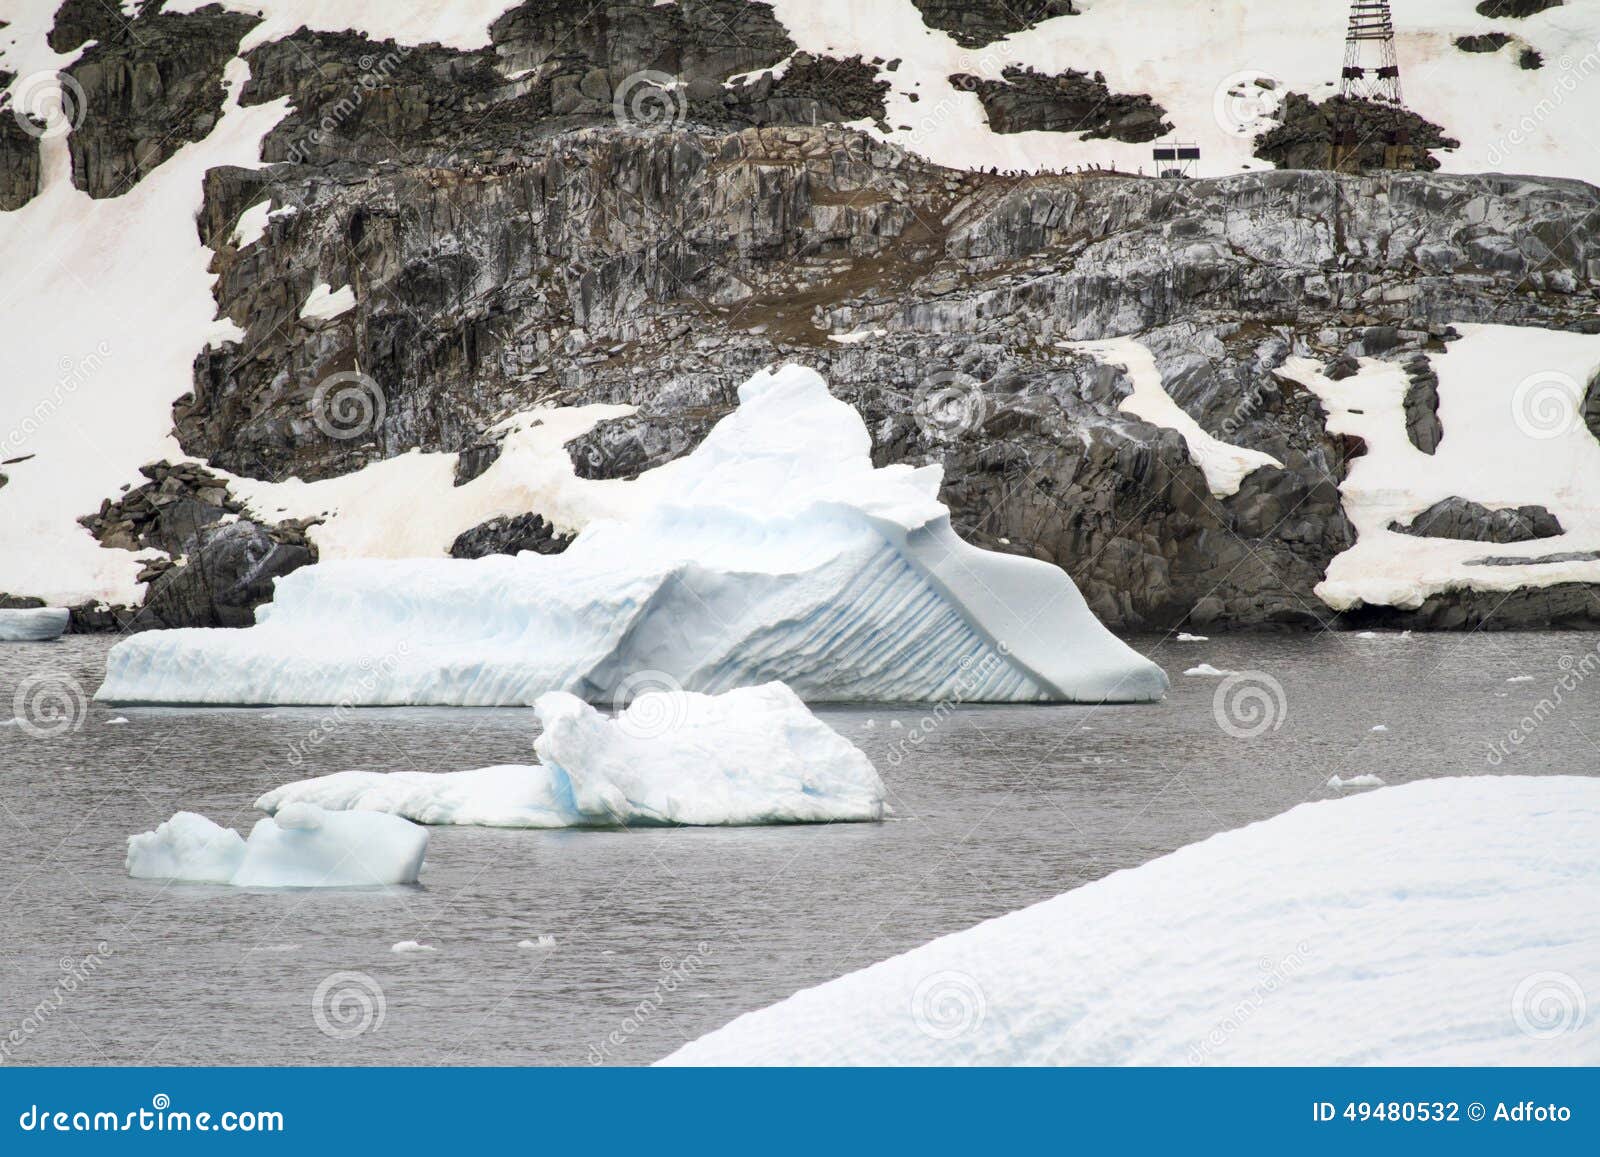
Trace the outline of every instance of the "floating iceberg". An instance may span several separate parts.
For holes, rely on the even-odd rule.
[[[129,838],[127,866],[130,877],[253,887],[342,887],[415,883],[429,839],[426,830],[395,816],[331,812],[304,802],[281,808],[275,816],[258,820],[247,840],[195,813],[180,812],[153,831]]]
[[[662,675],[689,690],[713,693],[781,678],[808,701],[1146,701],[1162,697],[1165,673],[1106,631],[1064,571],[1042,561],[982,551],[958,539],[938,498],[939,468],[872,467],[870,438],[860,416],[808,369],[759,373],[739,389],[740,405],[690,454],[639,479],[629,519],[591,522],[564,553],[464,560],[354,560],[309,566],[277,581],[275,599],[246,630],[175,630],[139,634],[113,647],[100,699],[117,702],[527,705],[547,691],[566,690],[590,702],[611,703],[641,671]]]
[[[1276,818],[1223,834],[811,989],[734,1021],[670,1055],[668,1064],[1129,1065],[1499,1065],[1600,1063],[1600,1017],[1584,1014],[1600,979],[1600,862],[1600,777],[1475,777],[1430,780],[1294,809]]]
[[[57,638],[66,630],[70,620],[70,612],[67,608],[42,607],[38,608],[0,608],[0,642],[29,641],[43,641]]]
[[[646,691],[613,720],[567,692],[547,692],[535,705],[544,729],[534,744],[542,764],[498,766],[450,773],[348,771],[289,784],[263,795],[255,806],[270,813],[307,803],[326,809],[385,812],[421,823],[540,828],[646,824],[723,825],[881,820],[885,811],[885,789],[869,759],[858,749],[815,717],[792,691],[779,682],[714,696],[678,691]]]

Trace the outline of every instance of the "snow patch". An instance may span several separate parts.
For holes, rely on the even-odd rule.
[[[356,303],[353,289],[348,284],[333,291],[327,282],[315,285],[300,310],[298,315],[301,320],[332,320],[353,309]]]

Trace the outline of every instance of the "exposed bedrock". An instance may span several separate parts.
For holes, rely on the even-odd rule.
[[[725,411],[744,377],[777,360],[817,366],[866,415],[882,461],[941,461],[958,527],[978,543],[1060,561],[1105,620],[1118,627],[1316,623],[1334,617],[1311,591],[1352,536],[1336,489],[1358,444],[1327,435],[1317,399],[1273,373],[1295,352],[1334,366],[1358,356],[1401,361],[1415,386],[1406,409],[1413,439],[1426,450],[1439,436],[1428,354],[1444,348],[1453,321],[1491,321],[1592,329],[1600,194],[1579,182],[1410,174],[1261,173],[1181,184],[1097,175],[1012,179],[943,170],[838,128],[635,132],[611,128],[541,137],[444,167],[300,164],[211,174],[200,229],[218,249],[218,302],[248,335],[200,356],[193,393],[174,410],[185,448],[232,470],[264,477],[328,477],[413,447],[465,452],[457,476],[470,479],[499,452],[480,432],[536,403],[627,402],[641,407],[636,417],[603,424],[569,448],[580,476],[629,477],[687,451]],[[1128,374],[1059,342],[1132,334],[1153,350],[1166,390],[1211,433],[1284,462],[1248,475],[1238,495],[1215,499],[1178,435],[1121,413]],[[361,439],[329,439],[309,411],[319,381],[359,366],[385,393],[384,419]],[[297,309],[318,282],[352,286],[357,306],[333,321],[300,321]],[[251,203],[299,209],[273,218],[262,240],[240,251],[227,241],[232,221]],[[525,549],[501,528],[460,549]]]
[[[1560,536],[1564,531],[1557,518],[1542,506],[1530,505],[1513,508],[1490,509],[1478,503],[1459,497],[1451,497],[1440,501],[1417,515],[1407,524],[1391,523],[1390,530],[1414,536],[1505,544],[1518,543]]]

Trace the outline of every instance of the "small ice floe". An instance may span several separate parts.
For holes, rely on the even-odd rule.
[[[180,812],[150,832],[129,837],[126,864],[130,877],[251,887],[336,887],[416,883],[428,841],[427,829],[398,817],[371,812],[332,812],[308,803],[294,803],[255,823],[248,839],[193,812]]]
[[[1233,674],[1233,672],[1217,668],[1207,663],[1202,663],[1184,671],[1183,674],[1187,676],[1212,677],[1221,677]]]
[[[541,934],[535,939],[524,939],[517,944],[518,949],[553,949],[556,945],[556,937],[551,934]]]
[[[1530,683],[1534,681],[1534,677],[1530,675],[1518,675],[1505,679],[1506,683],[1511,684],[1517,684]]]
[[[875,719],[869,718],[862,725],[863,729],[868,730],[876,729],[877,723]]]
[[[599,955],[606,956],[613,956],[616,954],[614,950],[602,950]]]
[[[1375,639],[1379,637],[1378,632],[1369,630],[1356,633],[1356,638],[1367,639]]]
[[[1373,726],[1370,730],[1375,733],[1383,733],[1388,732],[1389,728],[1383,724],[1379,724]]]
[[[39,607],[35,608],[0,608],[0,642],[24,642],[53,640],[64,633],[70,622],[70,612],[67,608]]]
[[[1347,779],[1334,774],[1328,781],[1326,786],[1330,789],[1335,790],[1384,787],[1386,782],[1376,775],[1368,773],[1355,776]]]
[[[1185,632],[1179,632],[1175,637],[1175,642],[1186,643],[1196,643],[1209,641],[1209,636],[1198,635]]]
[[[407,953],[434,952],[438,949],[431,945],[424,944],[416,940],[404,940],[391,946],[391,953]]]
[[[1410,629],[1406,629],[1401,632],[1399,636],[1400,640],[1410,640],[1413,636],[1413,631]]]
[[[904,729],[904,724],[898,720],[893,720],[889,722],[890,729]]]
[[[129,720],[125,717],[119,716],[105,721],[105,725],[124,725],[129,723]]]

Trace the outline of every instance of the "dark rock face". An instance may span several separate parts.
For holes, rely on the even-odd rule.
[[[1502,48],[1513,40],[1509,34],[1497,32],[1478,35],[1469,35],[1457,37],[1454,41],[1455,46],[1463,52],[1474,53],[1492,53]]]
[[[715,101],[696,103],[695,112],[714,120],[723,117],[747,124],[820,124],[867,119],[882,123],[885,113],[885,98],[890,86],[877,78],[878,66],[863,61],[859,56],[841,59],[797,53],[783,75],[774,81],[769,72],[720,96],[720,104]]]
[[[1408,436],[1413,445],[1423,453],[1434,454],[1444,431],[1438,415],[1438,379],[1425,356],[1416,356],[1406,361],[1405,368],[1409,381],[1404,403]]]
[[[207,526],[191,541],[189,560],[184,565],[174,566],[151,579],[146,602],[129,625],[133,629],[161,627],[241,627],[253,624],[255,607],[271,599],[273,580],[313,561],[310,549],[278,541],[266,528],[248,520]]]
[[[1551,565],[1570,562],[1584,562],[1600,560],[1600,551],[1569,551],[1528,558],[1493,556],[1470,560],[1465,564],[1472,566],[1493,566],[1497,567]]]
[[[116,9],[93,0],[75,0],[60,11],[50,38],[58,52],[73,48],[91,38],[97,41],[65,73],[83,90],[85,114],[70,135],[74,183],[96,198],[119,195],[188,142],[207,136],[216,123],[225,94],[221,82],[223,68],[257,18],[210,7],[190,15],[166,15],[148,3],[136,22],[126,21]]]
[[[1030,131],[1083,132],[1087,138],[1109,138],[1132,143],[1151,141],[1172,130],[1164,119],[1165,110],[1145,95],[1111,94],[1100,72],[1092,76],[1072,69],[1051,77],[1026,68],[1006,67],[998,81],[961,73],[950,78],[953,84],[978,94],[991,128],[1000,134]]]
[[[0,104],[0,211],[12,211],[27,203],[37,193],[39,180],[39,143],[37,137],[26,130],[8,101]],[[0,70],[0,90],[4,90],[15,79],[16,75]]]
[[[1559,521],[1544,507],[1535,505],[1491,510],[1478,503],[1452,496],[1437,503],[1416,516],[1409,525],[1391,522],[1389,530],[1414,536],[1506,544],[1556,537],[1564,533]]]
[[[1564,0],[1481,0],[1475,10],[1481,15],[1490,17],[1524,18],[1563,4]]]
[[[1057,16],[1078,14],[1073,0],[911,0],[921,12],[924,24],[950,34],[957,43],[968,48],[981,47],[1012,33],[1033,27],[1037,22]]]
[[[1256,139],[1255,155],[1283,169],[1314,169],[1330,167],[1330,146],[1349,133],[1357,143],[1356,164],[1363,171],[1393,167],[1388,150],[1399,140],[1410,142],[1411,160],[1407,167],[1431,171],[1440,167],[1433,150],[1458,148],[1460,142],[1446,135],[1443,129],[1410,110],[1379,102],[1332,97],[1318,104],[1302,94],[1289,93],[1279,110],[1279,123]]]
[[[147,584],[145,604],[139,608],[75,609],[74,630],[196,626],[240,626],[252,623],[254,607],[271,598],[271,580],[315,560],[316,554],[305,535],[307,523],[295,520],[269,525],[249,519],[247,510],[229,494],[225,480],[192,463],[159,463],[140,468],[149,483],[128,491],[117,502],[105,501],[98,513],[79,519],[107,549],[160,550],[168,556],[148,563],[137,579]]]
[[[526,551],[547,555],[562,553],[571,542],[574,536],[556,534],[555,530],[543,517],[536,514],[514,516],[492,519],[459,535],[452,544],[450,556],[459,559],[473,559],[495,554],[515,554]]]

